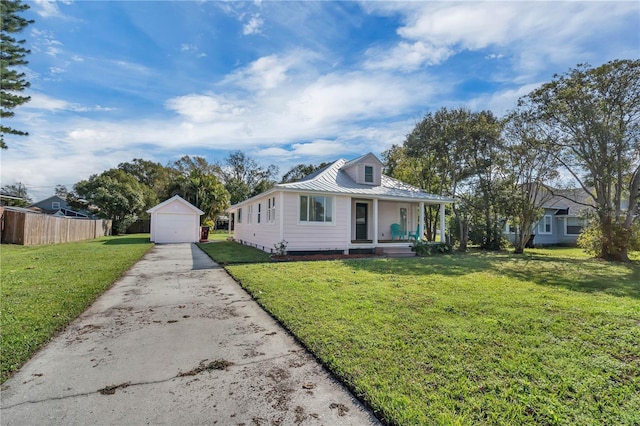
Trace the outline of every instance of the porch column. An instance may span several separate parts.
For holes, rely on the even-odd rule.
[[[231,237],[232,223],[233,223],[234,213],[228,212],[228,239],[232,238]]]
[[[446,226],[445,223],[445,204],[444,203],[440,204],[440,240],[441,244],[446,242],[445,235],[445,230]]]
[[[373,199],[373,217],[374,227],[373,244],[376,245],[378,244],[378,231],[379,227],[378,218],[379,217],[378,212],[378,199]]]
[[[424,232],[424,223],[425,219],[424,210],[424,202],[420,202],[419,209],[420,210],[419,215],[419,233],[418,238],[419,240],[423,240]]]
[[[284,240],[284,192],[280,192],[278,201],[279,205],[279,206],[276,207],[276,211],[280,212],[279,213],[279,238],[278,242],[280,242]]]
[[[351,244],[352,238],[352,220],[353,222],[352,213],[352,205],[353,201],[350,197],[347,202],[347,206],[346,208],[347,212],[346,217],[347,221],[346,226],[346,245],[347,249],[346,253],[348,253],[349,248]]]

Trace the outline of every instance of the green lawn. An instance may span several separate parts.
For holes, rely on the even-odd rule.
[[[221,229],[219,230],[210,230],[209,235],[209,241],[225,241],[227,240],[229,236],[229,231],[227,230]],[[231,236],[233,236],[233,232],[232,231]]]
[[[116,237],[106,237],[91,241],[43,246],[21,246],[4,244],[0,246],[0,315],[1,349],[0,358],[2,382],[53,336],[81,313],[123,273],[131,267],[152,245],[147,234]]]
[[[405,425],[424,424],[594,424],[640,425],[640,264],[622,265],[590,260],[573,249],[537,249],[522,257],[500,253],[435,256],[420,258],[246,264],[228,265],[227,270],[269,311],[297,336],[314,354],[381,417],[391,424]],[[237,245],[234,250],[248,249]]]
[[[199,243],[198,246],[214,260],[221,265],[249,263],[261,263],[270,261],[270,255],[262,250],[242,245],[236,242],[226,241],[217,241],[219,242]]]

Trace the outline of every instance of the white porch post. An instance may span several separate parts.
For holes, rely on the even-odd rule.
[[[445,221],[445,204],[443,203],[441,204],[440,205],[440,242],[442,243],[446,243],[445,234],[445,230],[446,226]]]
[[[278,242],[280,242],[284,240],[284,192],[280,192],[278,201],[279,205],[276,207],[276,211],[280,212],[279,213],[279,236],[280,238]]]
[[[419,215],[419,233],[418,238],[419,240],[423,240],[424,232],[424,223],[425,219],[424,212],[424,202],[420,202],[419,209],[420,210]]]
[[[353,199],[349,198],[347,202],[347,206],[346,208],[347,212],[346,217],[347,222],[346,227],[346,240],[347,254],[349,248],[351,244],[352,236],[352,207]]]
[[[378,199],[373,199],[373,217],[374,227],[373,244],[376,245],[378,244],[378,232],[379,226],[378,219],[379,215],[378,208]]]
[[[231,232],[234,215],[234,213],[230,212],[228,212],[228,239],[232,238],[231,237]]]

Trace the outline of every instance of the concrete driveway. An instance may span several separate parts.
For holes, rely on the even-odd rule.
[[[0,420],[3,425],[173,424],[268,425],[359,425],[376,424],[377,420],[339,384],[278,324],[257,305],[226,272],[192,244],[157,245],[85,312],[2,386]]]

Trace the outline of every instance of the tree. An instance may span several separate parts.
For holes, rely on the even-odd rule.
[[[28,64],[24,57],[31,52],[24,47],[25,40],[18,40],[11,35],[21,32],[34,21],[25,19],[18,15],[28,9],[29,5],[23,3],[19,0],[0,0],[0,117],[3,121],[0,125],[0,148],[4,149],[8,148],[3,138],[5,134],[22,135],[27,135],[28,133],[4,125],[6,119],[14,116],[14,108],[29,101],[31,97],[19,95],[26,88],[31,84],[25,80],[25,72],[20,72],[14,68]]]
[[[634,225],[638,220],[638,203],[640,195],[640,60],[615,60],[595,68],[583,63],[563,75],[556,75],[552,82],[545,84],[519,101],[521,107],[529,108],[535,116],[548,141],[545,148],[590,196],[595,205],[599,243],[598,257],[609,260],[628,261],[628,252],[635,238]]]
[[[286,173],[283,176],[280,183],[289,183],[296,182],[311,174],[320,169],[326,167],[329,163],[323,162],[318,165],[308,164],[310,165],[300,164],[293,167]]]
[[[225,160],[223,164],[217,166],[219,172],[230,195],[230,200],[231,204],[235,204],[259,193],[271,188],[276,183],[275,179],[278,173],[278,167],[272,164],[265,168],[259,166],[257,162],[249,157],[240,150],[231,152]]]
[[[229,193],[216,175],[217,170],[217,166],[208,163],[204,157],[197,157],[184,156],[173,164],[173,170],[174,172],[171,184],[169,186],[170,195],[174,195],[178,194],[187,201],[197,207],[205,213],[201,218],[201,222],[204,223],[211,219],[215,224],[215,219],[226,210],[229,205]]]
[[[27,206],[32,203],[32,199],[28,194],[26,186],[22,182],[17,182],[17,183],[9,185],[2,186],[0,190],[1,194],[12,198],[3,199],[3,205],[9,206],[22,207]]]
[[[401,152],[397,147],[385,153],[387,161],[387,170],[393,170],[393,175],[430,192],[455,197],[457,202],[452,207],[458,229],[459,245],[460,252],[466,250],[471,226],[475,228],[476,241],[484,248],[494,249],[499,248],[501,243],[500,209],[499,195],[503,193],[503,185],[499,183],[499,168],[501,144],[501,123],[490,111],[472,112],[462,108],[451,110],[443,108],[434,113],[428,113],[406,138]],[[425,214],[430,231],[438,222],[438,209],[427,208]]]
[[[118,168],[133,176],[142,184],[153,190],[156,195],[156,199],[153,204],[154,205],[161,199],[167,199],[170,197],[169,190],[170,183],[179,173],[177,170],[170,167],[166,167],[154,162],[141,159],[133,159],[132,162],[119,163]]]
[[[149,200],[154,199],[155,195],[151,189],[139,182],[134,176],[130,175],[119,169],[111,169],[99,175],[93,175],[87,180],[80,181],[74,185],[74,192],[70,195],[70,199],[82,200],[92,212],[99,216],[113,221],[113,228],[119,233],[124,233],[129,225],[136,221],[148,208]]]
[[[69,193],[69,192],[66,186],[64,185],[59,185],[56,185],[54,191],[54,195],[58,196],[62,198],[66,198]]]
[[[532,235],[532,228],[542,215],[543,205],[554,195],[548,185],[558,177],[557,164],[550,153],[544,148],[543,135],[540,135],[534,119],[529,112],[516,110],[507,116],[504,130],[506,166],[505,171],[508,177],[510,198],[505,201],[508,211],[509,225],[515,228],[514,250],[515,254],[522,254]]]

